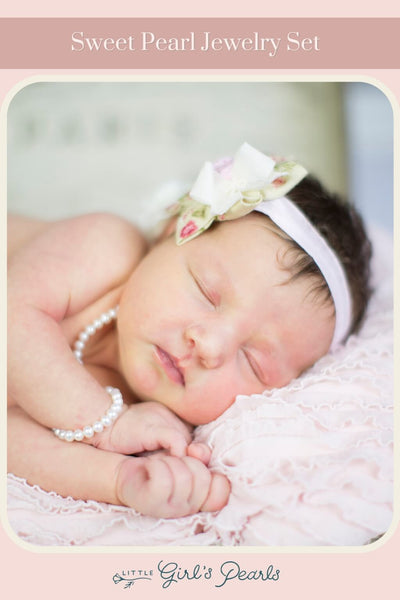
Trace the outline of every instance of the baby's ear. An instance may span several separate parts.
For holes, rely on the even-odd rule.
[[[176,216],[170,218],[162,225],[161,230],[157,235],[155,239],[155,243],[161,242],[175,232],[177,220],[179,218]]]

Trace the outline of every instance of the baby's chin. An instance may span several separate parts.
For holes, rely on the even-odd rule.
[[[207,411],[206,413],[202,412],[192,411],[175,409],[167,402],[159,401],[161,400],[142,396],[141,401],[150,401],[157,402],[164,405],[167,408],[183,421],[187,425],[192,427],[196,427],[201,425],[205,425],[215,420],[223,414],[227,409],[219,411]]]
[[[179,412],[176,413],[184,422],[195,427],[208,424],[222,416],[228,409],[230,405],[227,407],[218,411],[208,411],[204,413],[195,413],[183,411],[179,415]]]

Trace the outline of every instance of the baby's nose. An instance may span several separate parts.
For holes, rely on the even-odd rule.
[[[191,345],[195,355],[203,367],[209,369],[216,369],[223,365],[227,357],[233,348],[233,336],[228,327],[218,326],[214,323],[198,324],[189,326],[185,332],[185,337],[187,341]]]

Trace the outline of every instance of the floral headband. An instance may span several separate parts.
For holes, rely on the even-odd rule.
[[[336,255],[324,239],[299,208],[284,195],[292,189],[307,175],[307,171],[300,165],[291,161],[276,162],[245,142],[233,158],[223,159],[216,163],[206,162],[203,166],[196,181],[189,193],[180,199],[171,209],[172,213],[178,215],[176,230],[176,243],[180,245],[195,238],[210,227],[214,221],[220,221],[236,219],[254,211],[260,212],[266,215],[299,245],[316,263],[325,279],[330,290],[335,307],[335,329],[331,346],[331,350],[345,340],[350,328],[352,313],[352,303],[347,281],[343,268]]]

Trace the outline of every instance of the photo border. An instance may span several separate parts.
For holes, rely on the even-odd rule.
[[[0,111],[0,136],[1,166],[7,174],[7,111],[14,97],[24,88],[35,83],[54,83],[59,82],[82,83],[111,82],[118,83],[128,82],[149,83],[173,83],[183,82],[188,83],[269,82],[273,83],[286,82],[366,83],[372,85],[381,91],[389,102],[393,112],[393,133],[394,137],[393,150],[393,219],[395,255],[394,278],[395,299],[398,298],[399,290],[398,262],[400,225],[398,204],[395,200],[399,198],[399,125],[400,107],[395,94],[377,78],[363,75],[331,73],[325,76],[320,74],[314,75],[307,70],[307,74],[295,75],[291,73],[282,74],[272,74],[224,73],[190,74],[185,73],[117,75],[108,74],[58,75],[38,75],[25,77],[11,88],[3,101]],[[0,419],[4,442],[2,446],[1,458],[5,475],[2,479],[0,490],[3,500],[0,507],[1,523],[10,540],[25,550],[38,554],[61,553],[72,553],[147,554],[164,553],[183,554],[224,554],[228,552],[234,555],[243,554],[335,554],[339,553],[360,554],[377,550],[392,538],[399,525],[399,460],[394,453],[394,507],[392,523],[387,532],[375,542],[362,546],[163,546],[40,546],[23,541],[12,529],[8,521],[7,510],[6,443],[7,437],[6,414],[7,410],[2,402]],[[7,176],[0,187],[0,196],[6,200],[2,204],[4,212],[2,222],[6,223],[7,197]],[[398,445],[399,414],[400,408],[397,402],[394,412],[395,450]],[[394,373],[394,399],[399,394],[399,375]],[[398,358],[398,333],[395,329],[395,363]],[[395,322],[398,322],[398,301],[395,301]],[[4,381],[4,391],[7,383]],[[3,304],[5,311],[6,300]]]

